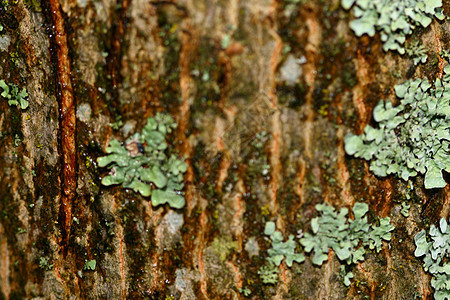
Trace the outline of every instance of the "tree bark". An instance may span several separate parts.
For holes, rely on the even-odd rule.
[[[7,299],[142,299],[245,299],[238,289],[248,287],[253,299],[432,299],[430,276],[423,271],[421,260],[414,257],[414,235],[428,224],[435,223],[449,212],[449,188],[428,191],[423,188],[423,176],[415,178],[409,218],[400,214],[400,203],[404,201],[408,183],[394,177],[377,178],[369,171],[367,162],[344,155],[343,140],[347,133],[361,133],[365,125],[371,123],[372,109],[380,99],[394,99],[393,86],[411,78],[435,78],[442,74],[444,62],[438,55],[440,50],[450,48],[449,23],[434,21],[428,28],[416,30],[411,38],[420,39],[428,49],[428,63],[416,67],[407,56],[383,52],[379,36],[356,38],[348,26],[352,14],[341,9],[339,0],[292,1],[258,0],[119,0],[20,0],[6,1],[0,14],[4,32],[0,39],[1,79],[26,88],[29,94],[29,108],[21,110],[0,99],[0,299]],[[367,253],[365,261],[354,266],[355,278],[348,289],[339,277],[340,263],[332,252],[323,267],[314,267],[308,255],[305,262],[289,268],[282,263],[278,285],[263,285],[256,271],[264,264],[269,244],[262,234],[265,222],[272,219],[285,237],[301,229],[308,231],[318,203],[350,208],[358,200],[370,205],[370,218],[390,216],[395,229],[391,242],[385,243],[380,253]],[[106,187],[99,182],[108,171],[97,166],[96,159],[104,154],[108,142],[115,138],[124,141],[131,133],[142,130],[147,118],[157,112],[169,112],[179,124],[171,144],[189,164],[185,179],[186,208],[174,210],[167,206],[153,207],[147,198],[120,186]],[[94,271],[84,270],[85,262],[95,259],[97,264]],[[116,131],[110,124],[121,121],[125,126]],[[450,8],[445,0],[444,12]]]

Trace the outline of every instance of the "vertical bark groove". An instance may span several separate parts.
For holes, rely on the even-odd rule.
[[[69,51],[65,26],[59,0],[50,0],[49,5],[52,17],[54,29],[54,39],[56,48],[59,97],[60,113],[60,134],[62,169],[61,175],[62,181],[62,190],[61,199],[60,218],[62,233],[62,249],[65,254],[67,250],[67,243],[69,238],[72,220],[72,207],[76,194],[77,177],[76,174],[76,155],[75,132],[76,128],[75,115],[75,109],[72,84]]]

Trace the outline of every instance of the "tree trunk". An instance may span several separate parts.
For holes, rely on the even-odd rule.
[[[444,65],[438,51],[450,48],[449,23],[434,21],[428,28],[413,33],[426,45],[429,56],[428,63],[416,67],[408,57],[382,51],[379,36],[357,38],[348,27],[352,15],[341,8],[339,0],[290,1],[260,0],[176,0],[172,1],[146,0],[21,0],[4,2],[0,22],[4,28],[0,39],[1,79],[28,89],[30,106],[23,111],[0,98],[0,254],[0,299],[48,298],[53,299],[245,299],[239,288],[249,288],[251,299],[395,299],[432,299],[430,277],[423,270],[421,260],[414,257],[414,236],[423,226],[449,214],[449,188],[430,191],[423,189],[423,177],[414,178],[414,193],[409,218],[401,216],[399,203],[405,201],[406,183],[394,177],[378,178],[370,173],[366,161],[344,155],[343,140],[347,133],[359,133],[371,121],[372,109],[379,100],[393,97],[393,86],[410,78],[437,77]],[[355,277],[349,289],[342,284],[339,260],[330,251],[329,260],[321,267],[313,266],[310,259],[291,268],[282,263],[278,285],[263,285],[256,271],[264,264],[269,244],[262,234],[265,222],[272,219],[285,237],[301,229],[308,231],[318,203],[327,203],[336,207],[351,207],[356,201],[369,203],[371,218],[390,216],[395,229],[390,243],[385,243],[380,253],[367,253],[365,261],[354,266]],[[96,159],[104,154],[108,142],[114,138],[123,141],[132,133],[141,130],[147,118],[158,112],[169,112],[179,125],[174,134],[172,145],[189,164],[185,179],[186,207],[177,211],[166,206],[152,207],[150,200],[120,186],[102,187],[100,180],[108,171],[97,166]],[[85,270],[85,262],[96,260],[95,270]],[[120,131],[110,126],[121,122],[125,125]]]

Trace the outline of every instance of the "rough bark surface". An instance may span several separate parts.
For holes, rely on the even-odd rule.
[[[366,162],[344,155],[343,140],[347,132],[359,133],[371,120],[372,108],[381,99],[394,99],[393,86],[410,78],[423,77],[435,78],[442,73],[443,61],[437,54],[442,49],[450,49],[450,22],[434,22],[428,28],[417,30],[411,38],[423,40],[429,53],[428,63],[416,67],[408,57],[382,51],[379,38],[356,38],[348,27],[352,15],[342,9],[338,0],[291,1],[261,0],[48,0],[4,1],[0,22],[4,28],[0,40],[0,78],[26,88],[29,94],[30,107],[23,111],[0,100],[0,299],[50,298],[55,299],[245,299],[238,289],[248,287],[255,299],[431,299],[430,277],[422,270],[422,262],[414,257],[413,236],[426,225],[449,215],[449,188],[427,191],[423,189],[423,177],[415,177],[412,207],[408,218],[401,216],[399,203],[405,200],[406,183],[393,177],[379,178],[370,173]],[[257,271],[264,263],[268,244],[262,233],[266,221],[273,220],[286,237],[300,229],[309,230],[316,204],[325,202],[336,207],[351,207],[357,200],[370,205],[370,218],[390,216],[396,228],[391,242],[379,253],[368,253],[365,261],[352,268],[356,278],[347,289],[339,276],[340,264],[333,253],[322,267],[314,267],[309,259],[290,268],[281,264],[279,284],[271,286],[261,284]],[[97,167],[96,161],[112,138],[124,141],[130,134],[141,129],[148,118],[159,111],[171,113],[179,125],[173,137],[172,146],[188,159],[189,167],[185,177],[186,208],[179,210],[152,206],[148,199],[120,186],[105,187],[99,182],[108,170]],[[85,262],[94,259],[98,262],[95,271],[84,270]],[[115,131],[110,124],[120,121],[126,126]],[[444,11],[450,12],[450,4],[445,0]]]

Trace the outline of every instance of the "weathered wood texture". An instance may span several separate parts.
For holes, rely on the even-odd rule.
[[[443,60],[436,54],[442,49],[450,49],[449,22],[433,22],[429,28],[416,31],[412,37],[425,43],[429,56],[427,64],[415,67],[411,59],[382,51],[379,38],[356,38],[348,27],[351,15],[340,8],[339,0],[315,0],[293,5],[287,1],[253,0],[181,0],[177,1],[139,0],[76,0],[18,1],[0,13],[5,32],[0,38],[0,78],[27,88],[31,105],[25,112],[9,106],[3,98],[0,103],[0,299],[52,298],[123,299],[169,299],[244,299],[238,288],[250,287],[252,299],[410,299],[431,297],[430,277],[423,272],[421,262],[414,257],[413,237],[423,226],[448,215],[450,190],[424,191],[422,178],[416,178],[411,212],[408,218],[401,217],[398,203],[405,199],[406,184],[394,178],[380,179],[372,175],[364,161],[345,156],[342,139],[349,132],[359,133],[371,120],[372,107],[381,99],[393,99],[393,86],[409,78],[428,76],[434,78],[442,73]],[[256,272],[264,263],[268,243],[262,235],[265,221],[274,220],[285,236],[300,229],[308,230],[315,204],[325,202],[338,207],[351,206],[356,200],[370,203],[370,217],[391,216],[396,229],[391,242],[378,254],[368,253],[366,261],[354,266],[355,279],[349,289],[344,287],[338,274],[340,265],[333,253],[321,268],[314,267],[309,260],[289,268],[282,264],[279,285],[263,286]],[[124,139],[143,126],[147,117],[158,111],[170,112],[180,125],[174,136],[172,146],[188,157],[189,168],[185,177],[187,206],[178,212],[165,207],[153,208],[147,199],[121,187],[103,188],[99,181],[107,171],[96,167],[96,161],[112,138]],[[98,263],[95,271],[83,271],[85,261],[93,259]],[[75,100],[76,125],[71,120],[70,96]],[[110,125],[120,119],[127,129],[113,130]],[[75,133],[76,149],[69,148],[71,131]],[[18,21],[18,28],[3,23],[13,17]],[[258,139],[259,133],[266,131],[266,138]],[[76,154],[75,166],[69,159]],[[443,9],[450,11],[447,1]]]

